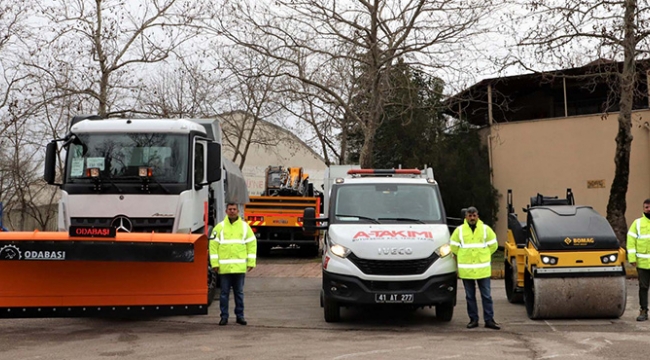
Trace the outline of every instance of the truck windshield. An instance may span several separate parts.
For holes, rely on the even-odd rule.
[[[411,220],[416,223],[438,222],[442,220],[441,204],[438,194],[433,186],[416,184],[351,184],[338,187],[334,207],[336,222],[353,222],[357,221],[366,222],[368,218],[381,221],[381,223],[395,221],[403,222],[407,220]]]
[[[160,183],[182,183],[187,181],[188,163],[188,136],[180,134],[121,133],[117,134],[106,133],[98,134],[76,134],[78,140],[70,144],[67,154],[66,175],[67,182],[78,182],[89,181],[86,172],[87,168],[100,168],[100,178],[107,177],[115,181],[138,181],[139,167],[153,167],[153,176]]]

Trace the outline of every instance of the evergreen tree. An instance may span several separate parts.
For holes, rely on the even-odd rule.
[[[373,163],[375,168],[422,168],[426,165],[434,168],[434,175],[440,186],[447,216],[454,218],[460,217],[461,209],[470,206],[476,206],[479,210],[482,220],[491,225],[495,223],[498,210],[497,192],[491,184],[489,163],[486,148],[482,143],[477,129],[472,129],[462,122],[450,128],[442,111],[443,107],[442,102],[444,83],[440,80],[400,62],[393,68],[389,77],[392,93],[384,107],[382,121],[376,133],[376,140],[373,152]],[[358,163],[360,149],[363,143],[363,135],[359,128],[349,128],[348,133],[348,163]]]

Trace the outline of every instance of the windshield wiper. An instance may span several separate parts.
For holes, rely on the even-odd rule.
[[[400,217],[398,218],[378,218],[378,220],[385,220],[404,221],[408,221],[417,223],[421,224],[425,224],[422,220],[418,219],[410,218],[404,218]]]
[[[109,183],[119,191],[119,193],[123,193],[123,191],[117,184],[113,182],[110,176],[108,177],[101,176],[97,177],[81,176],[83,177],[75,177],[71,179],[70,183],[74,183],[77,180],[90,180],[93,182],[94,190],[97,191],[101,191],[101,186],[103,182],[103,180],[108,180]]]
[[[112,179],[110,175],[106,176],[108,177],[99,177],[100,180],[107,179],[111,185],[115,187],[117,189],[119,193],[123,193],[123,191],[116,183],[112,181]]]
[[[167,194],[169,194],[171,193],[168,188],[167,188],[163,185],[153,176],[149,177],[148,179],[154,180],[152,181],[162,188]]]
[[[371,221],[372,223],[379,224],[380,222],[376,219],[374,218],[357,215],[351,215],[339,214],[335,214],[336,217],[355,217],[360,219],[367,220]]]

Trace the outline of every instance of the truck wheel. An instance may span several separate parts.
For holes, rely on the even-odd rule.
[[[518,287],[518,266],[516,260],[517,259],[513,259],[512,268],[513,295],[513,299],[512,303],[520,303],[520,304],[524,302],[524,298],[523,289],[522,289]],[[515,290],[519,290],[518,292]]]
[[[208,266],[208,274],[207,278],[208,284],[208,301],[207,305],[210,306],[212,303],[216,295],[218,286],[218,276],[213,270],[211,266]]]
[[[326,296],[323,300],[324,316],[325,321],[329,323],[338,322],[340,321],[340,307],[338,303],[331,299],[330,300]]]
[[[446,322],[448,322],[452,320],[454,309],[454,303],[452,302],[446,302],[448,303],[444,303],[436,305],[436,318],[441,321]]]
[[[261,257],[268,257],[270,254],[271,250],[271,246],[266,244],[258,244],[257,249],[257,255]]]
[[[301,245],[300,248],[300,255],[303,257],[318,257],[319,255],[319,249],[318,245]]]
[[[512,266],[506,259],[504,266],[505,272],[504,276],[506,293],[508,301],[511,303],[523,303],[523,293],[519,292],[516,292],[517,286],[517,268],[516,259]]]

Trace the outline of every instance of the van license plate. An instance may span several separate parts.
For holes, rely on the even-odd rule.
[[[414,294],[375,294],[375,302],[378,303],[413,303],[414,299]]]

